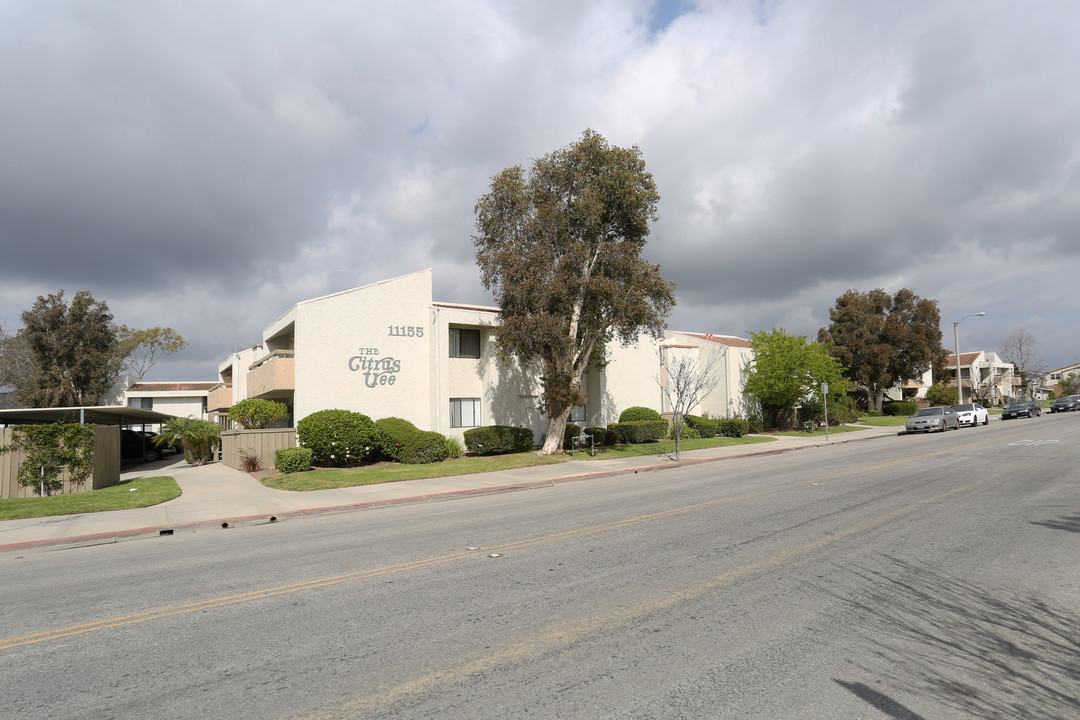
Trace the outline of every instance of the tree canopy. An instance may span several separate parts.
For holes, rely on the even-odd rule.
[[[501,323],[496,332],[498,354],[505,362],[540,363],[544,405],[549,421],[544,454],[557,453],[572,406],[582,403],[581,380],[588,367],[602,365],[605,345],[614,338],[625,344],[635,342],[643,332],[659,338],[674,302],[674,285],[661,277],[659,267],[640,258],[652,222],[656,222],[659,194],[638,148],[615,147],[593,130],[586,130],[577,142],[535,160],[527,174],[520,165],[503,170],[492,178],[490,189],[475,205],[477,234],[473,238],[482,282],[499,304]]]
[[[847,368],[848,377],[866,392],[870,408],[880,411],[885,391],[899,382],[918,378],[934,364],[943,365],[944,354],[940,324],[940,314],[935,300],[921,298],[905,287],[891,297],[882,288],[863,293],[853,288],[837,298],[835,306],[829,311],[831,324],[819,330],[818,341],[828,346],[830,354]]]
[[[1024,328],[1019,328],[1011,333],[1003,345],[1001,356],[1004,360],[1013,364],[1015,374],[1020,380],[1022,393],[1032,397],[1034,388],[1041,383],[1045,367],[1045,363],[1040,355],[1041,344],[1035,336]]]
[[[744,391],[760,402],[767,427],[784,427],[794,423],[794,408],[805,399],[813,397],[820,393],[822,383],[828,383],[828,398],[834,404],[851,390],[852,384],[845,376],[843,366],[832,358],[824,345],[808,341],[806,337],[790,335],[783,328],[751,333],[752,360],[747,370]]]
[[[64,290],[37,299],[32,308],[22,313],[23,329],[19,332],[29,352],[29,367],[21,385],[16,385],[15,400],[26,405],[41,407],[58,407],[93,405],[113,386],[119,370],[116,332],[107,303],[96,301],[89,291],[77,291],[69,306],[64,297]]]
[[[154,327],[143,330],[133,330],[122,324],[117,330],[118,350],[121,360],[120,371],[130,373],[141,381],[147,373],[157,362],[182,349],[188,347],[189,343],[179,334],[171,328]]]

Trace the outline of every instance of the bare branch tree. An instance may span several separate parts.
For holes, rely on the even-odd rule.
[[[717,386],[721,379],[722,353],[712,348],[700,348],[696,346],[670,345],[659,348],[660,372],[657,380],[673,412],[673,430],[676,446],[674,459],[679,460],[681,445],[681,433],[686,414],[704,400]]]
[[[1039,353],[1041,349],[1041,344],[1035,336],[1022,327],[1012,332],[1003,345],[1001,357],[1014,365],[1016,375],[1021,379],[1021,392],[1034,399],[1033,387],[1037,386],[1041,381],[1045,368],[1045,364]]]

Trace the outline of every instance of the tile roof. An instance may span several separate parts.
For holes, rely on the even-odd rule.
[[[750,340],[733,336],[721,335],[716,335],[709,333],[701,333],[683,332],[679,334],[733,347],[750,348],[751,344]]]
[[[978,357],[982,353],[981,352],[961,353],[960,358],[961,367],[966,365],[970,366]],[[956,368],[956,358],[955,354],[951,354],[946,357],[944,368]]]

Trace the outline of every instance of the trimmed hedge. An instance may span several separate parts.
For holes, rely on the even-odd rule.
[[[570,451],[573,447],[573,442],[572,438],[582,436],[582,431],[579,425],[568,422],[565,427],[563,438],[563,448]]]
[[[620,422],[609,425],[609,429],[613,429],[618,435],[621,442],[626,444],[635,443],[654,442],[666,437],[669,429],[668,421],[662,419],[656,420]]]
[[[278,449],[275,453],[275,468],[280,472],[284,474],[288,474],[300,472],[305,472],[311,470],[312,452],[311,448],[295,447]]]
[[[535,441],[531,429],[497,425],[474,428],[467,430],[463,433],[465,445],[469,452],[479,455],[488,455],[523,452],[531,450]]]
[[[421,464],[439,462],[447,458],[446,437],[436,432],[422,431],[409,421],[394,416],[376,421],[375,426],[380,435],[380,444],[384,455],[390,459],[403,464]]]
[[[381,449],[381,436],[371,418],[361,413],[338,409],[316,411],[297,422],[297,438],[300,446],[312,449],[312,464],[319,466],[353,466],[372,461],[379,456]]]
[[[610,445],[615,444],[618,440],[617,434],[605,428],[599,427],[591,427],[584,430],[585,434],[593,437],[593,444],[597,446]]]
[[[893,401],[884,403],[883,402],[882,411],[885,416],[909,416],[914,414],[918,409],[917,403],[909,401]]]
[[[654,421],[663,419],[660,413],[652,409],[640,406],[634,406],[623,410],[619,417],[618,423],[631,422]]]
[[[719,421],[717,420],[689,414],[684,417],[684,426],[688,426],[696,429],[702,438],[709,438],[714,437],[719,434]]]
[[[747,420],[726,418],[717,420],[718,426],[718,434],[724,437],[732,437],[736,438],[746,436],[750,431],[750,422]]]

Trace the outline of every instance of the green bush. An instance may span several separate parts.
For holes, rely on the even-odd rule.
[[[381,455],[381,435],[370,418],[360,413],[338,409],[329,409],[315,412],[301,419],[297,425],[297,436],[300,446],[312,449],[312,464],[319,466],[353,466],[372,461]]]
[[[596,427],[593,427],[584,429],[584,433],[592,437],[593,444],[597,446],[602,446],[606,444],[614,444],[614,441],[617,441],[617,434],[612,434],[615,439],[612,443],[608,443],[609,432],[606,428]]]
[[[666,437],[669,427],[666,420],[634,421],[621,422],[608,426],[617,432],[621,442],[628,444],[635,443],[655,442]]]
[[[715,437],[718,433],[718,420],[712,419],[707,417],[691,415],[687,414],[684,418],[684,424],[698,430],[700,437],[707,438]]]
[[[262,429],[271,428],[288,416],[288,407],[282,403],[258,398],[250,398],[239,401],[228,409],[228,419],[246,429]]]
[[[828,405],[828,417],[830,425],[839,425],[857,422],[862,414],[857,407],[854,400],[847,395]]]
[[[681,440],[692,439],[701,439],[701,434],[697,429],[689,425],[684,422],[683,426],[681,427],[679,435]]]
[[[926,397],[932,405],[954,405],[959,402],[957,388],[938,383],[928,388]]]
[[[446,437],[436,432],[422,431],[409,421],[394,417],[380,419],[375,422],[383,455],[391,460],[404,464],[421,464],[439,462],[447,458]]]
[[[465,453],[465,448],[461,440],[456,437],[447,437],[445,445],[446,449],[446,454],[448,458],[459,458]]]
[[[312,465],[312,450],[309,448],[297,447],[281,448],[275,452],[275,468],[282,473],[287,474],[309,471]]]
[[[797,420],[800,426],[808,422],[816,425],[824,421],[825,413],[823,402],[816,397],[811,396],[803,400],[798,409],[797,416]]]
[[[634,406],[626,409],[619,415],[619,423],[630,422],[654,421],[663,419],[661,415],[657,411],[641,406]]]
[[[573,447],[573,438],[581,436],[582,432],[580,426],[568,422],[565,427],[563,438],[563,448],[570,451]]]
[[[882,410],[883,414],[887,416],[909,416],[914,414],[918,409],[917,403],[909,401],[892,401],[883,403]]]
[[[732,437],[736,438],[745,436],[751,432],[751,424],[749,420],[724,418],[718,420],[718,434],[724,437]]]
[[[479,455],[489,455],[509,453],[526,452],[533,448],[534,440],[532,431],[527,428],[520,428],[509,426],[496,425],[473,428],[463,432],[465,445],[469,452]]]

